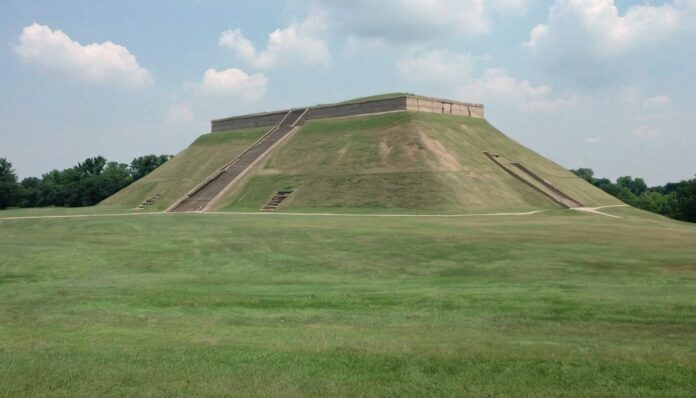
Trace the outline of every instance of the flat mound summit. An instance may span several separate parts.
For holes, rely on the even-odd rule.
[[[193,211],[258,211],[376,213],[472,213],[613,205],[621,202],[577,177],[566,169],[517,143],[490,125],[484,118],[484,105],[404,94],[388,94],[338,103],[212,120],[211,133],[201,136],[189,147],[152,173],[105,200],[102,204],[128,206],[144,210]]]

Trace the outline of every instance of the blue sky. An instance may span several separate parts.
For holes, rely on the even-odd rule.
[[[622,175],[642,176],[652,185],[693,177],[696,172],[696,0],[638,2],[603,0],[455,0],[333,1],[311,0],[267,1],[4,1],[0,5],[0,155],[13,163],[20,177],[38,176],[54,168],[66,168],[87,157],[98,155],[124,162],[147,153],[176,153],[209,128],[211,118],[342,100],[360,96],[397,91],[485,103],[488,120],[512,138],[567,167],[592,167],[598,175],[613,178]]]

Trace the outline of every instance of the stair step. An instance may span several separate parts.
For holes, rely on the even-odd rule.
[[[135,208],[137,210],[141,210],[148,206],[152,205],[161,195],[161,193],[156,193],[148,198],[140,204]]]
[[[276,192],[268,201],[262,208],[261,210],[268,211],[273,211],[294,191],[289,189],[284,189]]]

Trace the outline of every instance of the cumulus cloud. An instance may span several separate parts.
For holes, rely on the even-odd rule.
[[[673,3],[658,5],[636,5],[628,8],[621,13],[613,0],[555,0],[549,11],[546,22],[536,25],[530,32],[528,41],[522,44],[545,70],[556,78],[573,80],[582,87],[605,86],[619,82],[626,82],[633,68],[625,64],[636,62],[637,57],[646,57],[649,51],[656,51],[679,31],[683,27],[686,16],[683,6]]]
[[[650,139],[655,138],[660,135],[659,130],[655,127],[647,125],[640,125],[632,129],[631,134],[639,138],[644,139]]]
[[[492,28],[483,0],[401,0],[387,1],[361,0],[343,1],[315,0],[310,2],[316,7],[326,11],[332,22],[332,26],[340,30],[349,40],[353,49],[359,49],[362,42],[373,45],[377,42],[388,43],[407,43],[422,42],[453,34],[473,35],[487,32]],[[501,4],[506,2],[519,3],[526,0],[498,0]]]
[[[265,96],[268,79],[262,74],[249,74],[238,68],[232,68],[220,71],[212,68],[206,71],[203,78],[203,82],[198,86],[200,92],[211,95],[230,96],[243,98],[247,100],[259,100]]]
[[[659,136],[666,120],[674,117],[669,108],[671,100],[668,96],[663,94],[650,96],[646,94],[643,88],[636,86],[631,86],[623,88],[617,92],[617,102],[621,101],[627,106],[626,110],[633,116],[635,126],[630,131],[631,135],[638,138],[645,139],[651,139]]]
[[[186,103],[179,103],[171,106],[167,113],[167,121],[175,123],[193,123],[195,120],[195,116],[190,104]]]
[[[433,50],[419,53],[413,53],[397,62],[397,69],[401,77],[410,82],[426,83],[430,86],[437,86],[446,87],[448,91],[455,91],[460,98],[476,101],[491,99],[516,102],[525,109],[539,111],[549,111],[574,104],[577,100],[577,96],[561,97],[555,97],[551,95],[552,88],[547,85],[536,85],[525,79],[517,79],[501,68],[487,68],[477,74],[475,58],[468,54],[457,53],[444,50]]]
[[[537,97],[550,93],[551,89],[548,85],[536,86],[526,80],[518,80],[511,76],[503,68],[492,68],[485,70],[482,76],[465,85],[465,89],[479,96],[484,97],[491,95],[510,98],[513,97]]]
[[[565,47],[572,51],[582,50],[593,55],[607,57],[619,55],[641,48],[656,45],[675,32],[679,23],[679,12],[671,5],[667,4],[659,6],[640,5],[631,7],[621,16],[613,0],[556,0],[550,9],[547,22],[536,26],[530,33],[530,38],[526,45],[531,48],[550,49],[559,49]]]
[[[459,90],[461,96],[465,96],[469,98],[491,99],[515,103],[523,110],[548,112],[571,106],[577,103],[579,99],[578,95],[557,96],[553,95],[551,85],[534,85],[528,80],[515,78],[502,68],[489,68],[480,76],[461,86]]]
[[[523,11],[527,9],[530,4],[534,0],[492,0],[490,3],[493,9],[504,12],[509,11]]]
[[[264,50],[258,51],[254,45],[243,35],[240,29],[228,30],[222,33],[219,39],[219,45],[231,49],[237,56],[256,68],[270,68],[285,64],[295,63],[304,64],[319,64],[324,65],[328,64],[330,57],[326,43],[316,35],[325,28],[325,18],[323,14],[313,14],[300,24],[292,24],[284,29],[277,29],[269,34],[268,42]]]
[[[600,137],[588,137],[583,140],[583,141],[588,144],[597,144],[602,142],[604,140]]]
[[[35,63],[49,69],[58,70],[72,75],[90,82],[99,83],[114,83],[134,87],[143,86],[151,80],[150,73],[139,65],[134,55],[125,47],[109,41],[85,45],[73,40],[66,34],[59,30],[53,30],[47,26],[35,23],[25,27],[19,37],[19,44],[15,46],[15,50],[25,62]]]
[[[669,97],[665,95],[658,95],[653,97],[647,98],[643,101],[642,106],[649,108],[653,108],[664,107],[670,105],[671,101]]]
[[[398,61],[397,66],[400,75],[407,80],[418,82],[459,81],[463,78],[465,79],[469,77],[473,70],[473,63],[471,55],[454,53],[444,50],[435,50],[419,54],[414,54]]]

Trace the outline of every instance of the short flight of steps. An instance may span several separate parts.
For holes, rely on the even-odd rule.
[[[135,208],[135,210],[144,210],[145,208],[150,206],[155,203],[157,199],[161,196],[161,193],[157,193],[147,199]]]
[[[271,212],[275,210],[285,199],[287,199],[290,194],[295,191],[291,189],[278,190],[265,205],[261,210]]]
[[[563,192],[519,162],[513,162],[506,159],[499,155],[484,151],[485,155],[510,175],[542,194],[554,202],[565,208],[583,207],[581,203]]]

